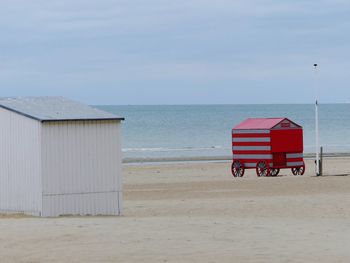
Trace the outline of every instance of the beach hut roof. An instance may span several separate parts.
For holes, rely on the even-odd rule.
[[[4,108],[22,115],[42,122],[53,121],[66,121],[89,120],[124,120],[124,118],[115,115],[80,103],[63,97],[18,97],[14,98],[0,98],[0,107]]]
[[[286,120],[287,121],[297,126],[297,127],[301,127],[301,126],[297,124],[286,118],[249,118],[239,124],[233,128],[234,130],[239,129],[271,129],[273,128],[280,123]]]

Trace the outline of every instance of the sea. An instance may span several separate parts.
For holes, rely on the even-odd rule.
[[[304,136],[304,153],[310,153],[315,152],[315,106],[311,104],[298,104],[250,105],[243,105],[129,105],[125,106],[111,105],[95,106],[101,109],[126,118],[123,123],[122,142],[123,159],[128,160],[150,160],[154,159],[165,160],[173,158],[192,159],[229,158],[231,154],[231,129],[245,119],[251,117],[286,117],[303,126]],[[319,141],[325,153],[350,153],[350,104],[319,104]]]

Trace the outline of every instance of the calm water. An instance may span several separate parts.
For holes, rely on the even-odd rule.
[[[126,118],[123,127],[123,151],[124,157],[131,158],[164,157],[191,157],[214,156],[231,156],[231,128],[248,117],[287,117],[304,127],[304,142],[305,152],[314,152],[314,105],[187,105],[165,106],[158,106],[97,106],[100,108]],[[324,152],[350,152],[350,104],[326,104],[319,106],[320,122],[320,144],[324,146]]]

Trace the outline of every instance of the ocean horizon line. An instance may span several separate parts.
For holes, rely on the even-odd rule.
[[[92,106],[104,107],[113,106],[236,106],[263,105],[261,106],[268,105],[277,105],[275,106],[282,105],[314,105],[315,103],[316,102],[304,103],[299,103],[295,102],[297,103],[240,103],[236,104],[220,103],[197,103],[187,104],[189,103],[183,104],[89,104]],[[346,105],[350,104],[350,102],[326,102],[318,101],[318,105]]]

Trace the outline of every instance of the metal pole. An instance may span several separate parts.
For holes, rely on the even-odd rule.
[[[323,172],[323,148],[321,145],[320,150],[320,160],[319,171],[319,175],[322,176]]]
[[[315,141],[316,158],[315,162],[316,166],[316,176],[318,176],[320,175],[319,158],[319,126],[318,107],[318,103],[317,96],[318,98],[317,85],[317,64],[314,64],[315,74],[315,138],[316,136]]]

